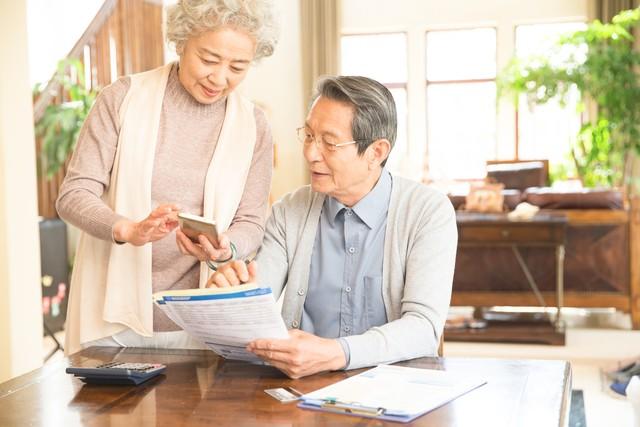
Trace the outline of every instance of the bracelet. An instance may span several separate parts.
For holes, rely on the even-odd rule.
[[[210,269],[216,272],[218,268],[218,264],[225,263],[236,258],[237,252],[235,245],[231,241],[230,244],[231,253],[230,257],[224,260],[216,260],[215,262],[209,259],[208,258],[205,262]]]

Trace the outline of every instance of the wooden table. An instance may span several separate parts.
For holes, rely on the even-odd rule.
[[[93,347],[0,385],[0,426],[50,426],[205,426],[329,426],[354,425],[365,426],[402,425],[357,417],[299,409],[294,403],[282,404],[265,393],[264,389],[290,386],[307,393],[362,371],[343,371],[320,374],[298,380],[290,380],[275,368],[222,360],[210,351],[127,349]],[[567,424],[571,385],[571,371],[569,363],[558,361],[425,358],[405,362],[400,365],[422,368],[439,369],[483,376],[489,383],[415,420],[410,426],[562,426]],[[166,375],[139,386],[103,386],[87,385],[63,371],[70,365],[93,365],[114,359],[131,362],[159,362],[167,365]]]

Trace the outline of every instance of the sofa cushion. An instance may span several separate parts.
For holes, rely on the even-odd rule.
[[[529,187],[538,187],[546,185],[546,171],[544,163],[539,161],[526,162],[504,163],[488,164],[486,167],[487,173],[487,177],[500,183],[504,184],[506,189],[516,189],[522,191]]]
[[[622,195],[620,191],[605,189],[586,189],[579,191],[565,192],[546,187],[540,188],[530,188],[525,191],[521,200],[545,209],[623,209],[623,204]]]

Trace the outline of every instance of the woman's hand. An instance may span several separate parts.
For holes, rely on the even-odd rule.
[[[235,260],[218,267],[218,270],[211,275],[207,283],[207,287],[223,287],[236,286],[245,283],[256,281],[257,273],[257,264],[254,260],[247,265],[244,261],[239,260]]]
[[[222,233],[218,235],[218,242],[213,243],[204,235],[198,235],[199,242],[195,243],[179,229],[176,232],[176,242],[181,253],[185,255],[189,255],[193,256],[203,263],[208,260],[213,261],[229,260],[232,254],[231,247],[231,243],[229,238],[226,234]]]
[[[141,246],[147,243],[156,241],[161,239],[171,232],[178,226],[177,215],[179,211],[178,206],[171,204],[165,204],[157,206],[144,220],[137,222],[125,219],[116,222],[113,227],[113,236],[116,242],[125,243],[130,243],[136,246]]]

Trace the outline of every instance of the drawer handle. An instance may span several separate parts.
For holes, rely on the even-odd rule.
[[[501,230],[501,234],[503,238],[509,237],[510,232],[508,231],[510,230]]]

